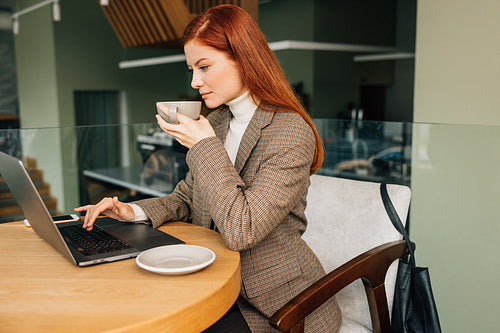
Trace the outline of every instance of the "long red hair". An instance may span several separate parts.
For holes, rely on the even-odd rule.
[[[321,167],[324,157],[324,151],[321,138],[311,118],[295,96],[284,72],[257,24],[249,14],[239,7],[232,5],[219,5],[208,9],[192,20],[186,28],[181,41],[182,46],[193,40],[223,52],[237,64],[241,76],[253,99],[260,101],[260,106],[264,108],[266,104],[278,107],[278,111],[291,111],[300,114],[313,130],[316,142],[314,159],[311,168],[311,175]]]

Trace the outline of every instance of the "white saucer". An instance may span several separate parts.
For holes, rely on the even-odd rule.
[[[199,270],[211,264],[215,259],[215,253],[211,250],[200,246],[180,244],[181,245],[170,245],[153,248],[143,252],[135,259],[138,266],[144,269],[155,273],[167,275],[178,275],[191,273]]]

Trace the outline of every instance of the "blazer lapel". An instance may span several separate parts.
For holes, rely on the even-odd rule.
[[[261,130],[268,125],[271,121],[274,114],[273,112],[264,110],[258,107],[248,125],[244,134],[241,140],[239,148],[235,162],[235,168],[238,173],[240,173],[242,169],[259,139],[261,134]]]
[[[212,118],[211,124],[214,130],[217,137],[223,142],[225,142],[227,132],[229,127],[229,123],[232,116],[228,106],[224,106],[222,110],[215,115],[217,116]]]

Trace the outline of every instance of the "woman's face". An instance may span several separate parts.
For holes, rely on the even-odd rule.
[[[186,57],[187,66],[193,73],[191,85],[194,89],[198,89],[208,108],[214,108],[226,103],[238,97],[246,91],[246,88],[234,61],[228,58],[225,53],[219,51],[214,48],[202,45],[193,40],[189,42],[184,46],[184,50]]]

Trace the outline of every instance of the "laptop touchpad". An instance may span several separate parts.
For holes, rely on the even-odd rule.
[[[144,224],[127,223],[120,222],[123,224],[117,224],[106,227],[106,231],[125,241],[140,251],[142,251],[159,246],[184,243],[184,242],[170,235]]]

